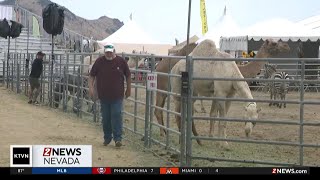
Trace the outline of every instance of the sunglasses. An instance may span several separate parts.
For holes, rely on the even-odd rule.
[[[115,47],[111,45],[107,45],[103,47],[106,49],[110,49],[108,48],[112,49]]]

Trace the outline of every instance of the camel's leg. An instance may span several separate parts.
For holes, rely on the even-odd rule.
[[[205,108],[203,104],[203,100],[200,100],[201,106],[201,111],[202,113],[206,113],[206,112]]]
[[[217,102],[214,100],[212,100],[212,103],[210,113],[210,117],[218,117],[218,110],[216,104]],[[210,120],[210,126],[209,137],[213,137],[214,129],[215,120]]]
[[[180,99],[181,98],[177,99],[174,100],[175,104],[175,112],[180,113],[181,113],[181,103]],[[181,132],[181,117],[177,115],[174,117],[176,117],[176,121],[179,132]],[[179,144],[180,142],[180,137],[179,139]]]
[[[156,106],[159,107],[163,108],[164,106],[167,95],[162,93],[157,92],[156,97]],[[158,122],[160,125],[164,125],[163,118],[163,111],[159,109],[155,108],[154,113],[156,117]],[[165,136],[163,135],[167,133],[166,132],[165,129],[161,128],[160,129],[160,136]],[[169,101],[168,103],[170,103]]]
[[[199,136],[199,134],[198,134],[193,120],[192,122],[192,129],[194,136]],[[200,145],[202,145],[202,143],[200,139],[196,139],[197,143]]]
[[[206,113],[206,111],[203,104],[203,100],[200,100],[201,111],[199,111],[202,113]],[[199,113],[199,112],[196,108],[194,108],[194,112]]]
[[[225,121],[219,121],[218,136],[224,138],[226,138],[227,134],[226,135],[226,130],[227,122]],[[218,104],[219,110],[219,116],[223,118],[226,117],[226,103],[224,101],[220,101]],[[229,145],[227,141],[224,141],[219,144],[224,148],[227,149],[229,148]]]
[[[198,136],[198,134],[193,120],[192,123],[192,131],[194,136]],[[197,139],[196,140],[199,145],[203,145],[202,144],[201,140]],[[194,114],[194,111],[192,111],[192,118]],[[194,100],[193,102],[193,110],[194,108]]]

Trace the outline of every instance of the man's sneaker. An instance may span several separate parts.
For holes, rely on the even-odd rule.
[[[33,104],[36,105],[40,105],[38,101],[34,101]]]
[[[120,148],[122,145],[121,141],[116,141],[115,143],[115,147],[116,147]]]
[[[30,100],[29,99],[28,104],[32,104],[32,100]]]
[[[109,141],[104,141],[103,145],[106,146],[110,144],[111,140]]]

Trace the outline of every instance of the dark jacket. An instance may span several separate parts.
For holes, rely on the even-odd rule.
[[[39,59],[35,59],[32,64],[31,73],[30,72],[30,77],[35,78],[40,78],[41,75],[43,70],[43,60]]]

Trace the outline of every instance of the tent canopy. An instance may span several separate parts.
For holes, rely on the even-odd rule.
[[[220,38],[220,50],[226,50],[235,51],[239,50],[248,51],[248,42],[251,41],[260,41],[260,40],[264,41],[271,38],[271,39],[285,41],[285,42],[290,41],[295,42],[299,41],[304,42],[308,41],[315,42],[320,39],[320,35],[317,35],[309,29],[303,25],[294,23],[285,19],[277,18],[278,19],[273,19],[256,24],[246,29],[243,36],[225,37]]]
[[[129,44],[159,44],[158,42],[153,39],[140,28],[134,20],[129,20],[128,22],[124,24],[121,28],[114,33],[109,36],[103,40],[99,41],[97,41],[100,45],[104,46],[107,43],[115,43],[122,44],[120,43]]]
[[[308,36],[310,37],[302,36],[303,37],[297,36],[290,36],[292,37],[286,36],[282,37],[268,36],[238,36],[236,37],[222,37],[220,40],[220,50],[223,51],[229,50],[230,51],[248,51],[248,42],[251,41],[266,41],[264,40],[269,39],[280,40],[286,42],[290,41],[295,42],[305,42],[309,41],[312,42],[316,42],[320,40],[320,36]]]
[[[232,17],[228,12],[227,14],[227,9],[226,5],[223,14],[220,18],[210,30],[201,38],[196,42],[199,43],[206,39],[209,39],[214,41],[217,47],[218,47],[220,43],[219,42],[221,37],[225,37],[234,36],[244,35],[244,34]]]

